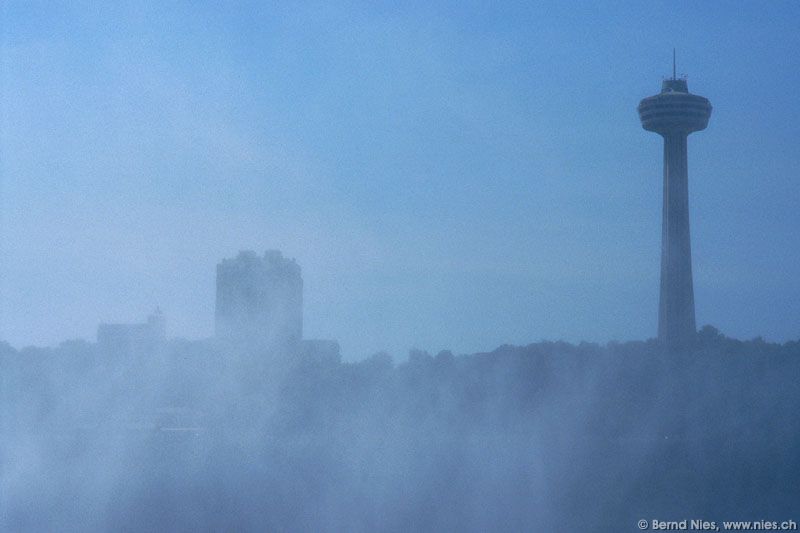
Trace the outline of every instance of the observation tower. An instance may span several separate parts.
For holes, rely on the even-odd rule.
[[[663,80],[661,93],[643,99],[637,107],[643,129],[660,134],[664,139],[662,241],[658,339],[670,348],[679,348],[690,343],[696,332],[691,257],[687,155],[687,138],[690,133],[705,129],[713,109],[708,99],[689,93],[686,79],[677,77],[675,73],[675,56],[673,51],[673,78]]]

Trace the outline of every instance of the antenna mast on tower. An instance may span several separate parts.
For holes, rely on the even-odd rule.
[[[671,79],[677,79],[676,74],[676,51],[674,47],[673,50],[673,78]]]

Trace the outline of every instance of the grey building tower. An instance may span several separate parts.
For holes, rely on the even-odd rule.
[[[660,134],[664,139],[662,241],[658,340],[672,348],[678,348],[690,342],[696,331],[690,240],[687,153],[687,138],[689,134],[706,128],[712,108],[707,98],[689,93],[686,80],[676,78],[673,55],[673,77],[663,81],[661,93],[643,99],[637,108],[644,129]]]
[[[217,338],[259,346],[288,347],[294,346],[301,341],[303,328],[302,297],[303,284],[299,265],[292,259],[284,258],[278,250],[268,250],[262,258],[252,251],[241,251],[236,258],[223,260],[217,267],[216,284],[215,328]]]

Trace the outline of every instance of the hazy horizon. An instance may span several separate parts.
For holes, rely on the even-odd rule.
[[[800,253],[794,229],[799,226],[800,106],[794,94],[800,85],[798,3],[746,4],[727,10],[686,3],[559,4],[410,4],[401,13],[386,5],[241,3],[236,7],[79,3],[57,6],[6,1],[2,7],[0,171],[0,339],[15,346],[52,345],[74,337],[93,340],[98,322],[139,322],[157,305],[165,312],[170,337],[203,338],[213,335],[215,265],[243,250],[279,249],[303,268],[305,337],[338,339],[345,359],[360,359],[383,349],[402,358],[410,347],[468,353],[542,340],[601,341],[652,338],[656,330],[661,214],[661,138],[642,130],[635,110],[640,98],[657,93],[677,47],[679,74],[688,73],[689,90],[709,98],[715,108],[708,129],[691,137],[688,152],[697,325],[711,324],[732,338],[800,339]]]

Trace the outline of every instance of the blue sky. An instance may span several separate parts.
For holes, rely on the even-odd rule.
[[[409,347],[468,352],[547,339],[604,341],[649,338],[656,328],[660,239],[661,140],[639,126],[635,108],[640,98],[656,93],[671,68],[671,48],[678,48],[678,73],[687,73],[690,90],[709,98],[715,108],[708,129],[690,137],[690,187],[697,318],[735,337],[783,341],[800,337],[800,209],[800,100],[800,6],[797,2],[405,3],[203,3],[11,2],[2,5],[0,173],[0,337],[15,345],[50,345],[76,336],[92,340],[100,321],[138,321],[159,304],[175,337],[202,338],[212,334],[215,263],[244,249],[278,248],[301,263],[304,273],[306,335],[340,340],[346,357],[354,360],[384,349],[402,358]]]

